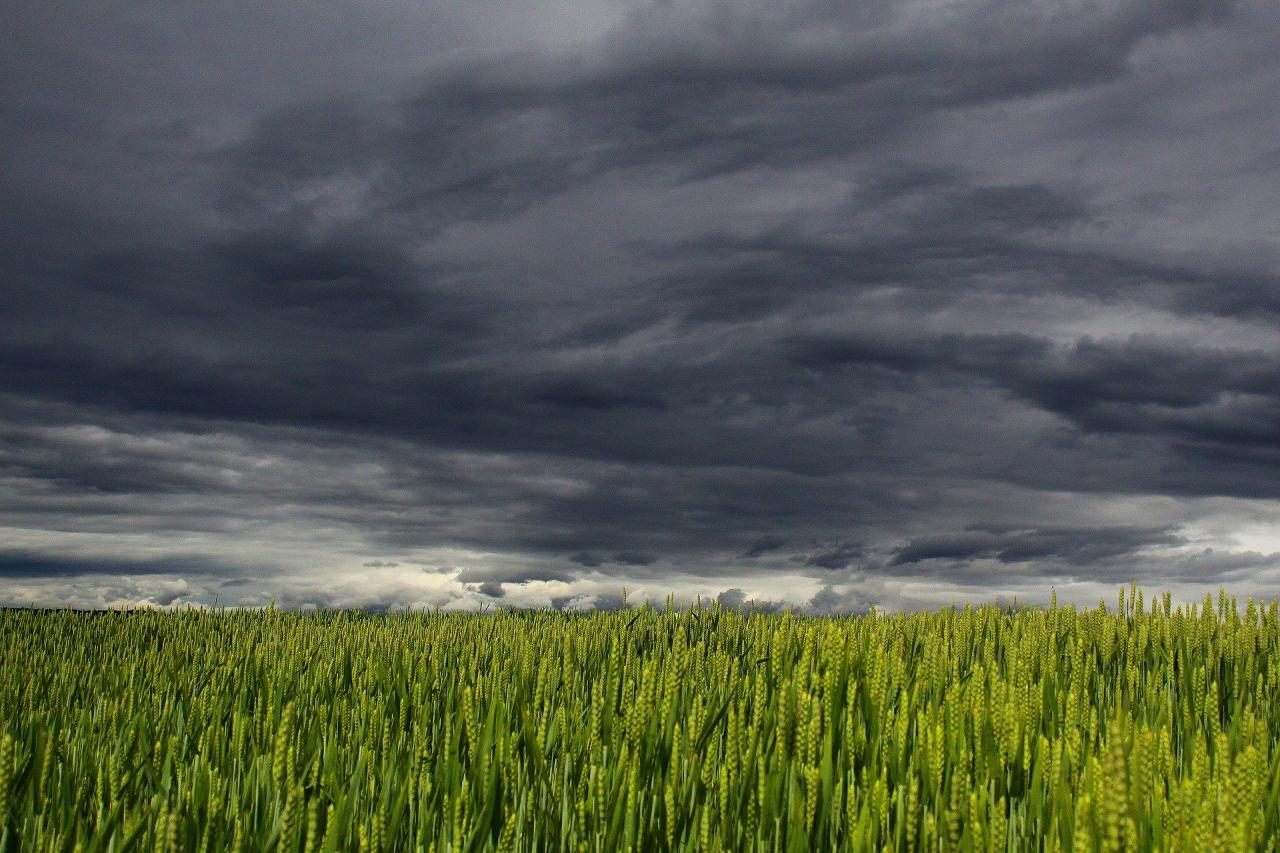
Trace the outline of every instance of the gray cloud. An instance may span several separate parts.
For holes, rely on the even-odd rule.
[[[1004,563],[1024,563],[1039,560],[1064,559],[1076,566],[1087,566],[1104,560],[1127,555],[1146,547],[1184,544],[1182,540],[1166,529],[1121,528],[1047,529],[1016,530],[975,528],[961,533],[915,538],[894,552],[893,565],[905,565],[930,560],[965,560],[975,558],[992,558]]]
[[[490,598],[501,598],[505,595],[505,591],[501,582],[488,581],[478,585],[476,591]]]
[[[806,565],[818,567],[824,569],[842,569],[846,567],[852,562],[862,556],[864,552],[861,546],[857,544],[841,543],[833,548],[816,553],[807,558]]]
[[[614,555],[614,561],[620,564],[628,566],[644,566],[649,565],[657,561],[657,556],[643,552],[620,552]]]
[[[22,550],[5,550],[0,550],[0,578],[19,579],[58,577],[76,577],[84,575],[179,575],[196,576],[222,575],[235,569],[198,556],[169,556],[151,559],[119,559],[71,556],[59,556]]]
[[[743,555],[747,557],[758,557],[766,553],[780,549],[787,544],[788,540],[782,537],[776,536],[764,536],[755,540],[749,547]]]
[[[705,598],[802,605],[819,612],[938,603],[944,595],[1033,594],[1048,581],[1089,595],[1127,570],[1152,583],[1266,585],[1280,544],[1266,526],[1280,500],[1280,258],[1272,187],[1280,177],[1272,93],[1280,80],[1280,15],[1266,3],[1213,0],[1038,4],[967,0],[940,7],[907,3],[504,3],[483,15],[464,5],[342,4],[305,20],[278,6],[123,8],[66,16],[55,5],[15,9],[0,63],[0,256],[8,273],[0,297],[0,494],[0,598],[168,606],[219,601],[313,607],[620,606],[624,584],[638,601]]]
[[[776,612],[783,609],[783,605],[777,601],[752,599],[740,588],[731,588],[721,592],[715,597],[719,604],[727,608],[738,610],[752,610],[762,612]]]

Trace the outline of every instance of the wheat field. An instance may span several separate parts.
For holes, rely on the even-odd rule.
[[[1228,598],[1177,608],[1130,588],[1109,609],[958,607],[934,612],[821,618],[698,607],[573,614],[511,611],[485,614],[227,611],[73,613],[11,610],[0,614],[0,851],[245,850],[726,850],[1008,851],[1273,850],[1280,830],[1278,608]]]

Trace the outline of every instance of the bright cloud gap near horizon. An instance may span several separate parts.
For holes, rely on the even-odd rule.
[[[1270,598],[1280,581],[1280,171],[1280,7],[1257,0],[1032,4],[996,0],[755,3],[655,2],[339,3],[309,13],[279,2],[140,6],[110,0],[92,10],[15,4],[0,43],[0,259],[0,606],[263,606],[368,608],[618,607],[623,601],[707,600],[828,613],[999,600],[1096,602],[1130,581],[1189,600],[1216,589]]]

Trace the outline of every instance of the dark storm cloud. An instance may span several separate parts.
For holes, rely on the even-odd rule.
[[[1280,434],[1280,358],[1273,351],[1177,347],[1156,340],[1136,338],[1106,342],[1085,338],[1064,346],[1022,335],[946,335],[920,338],[842,336],[790,342],[790,358],[799,366],[825,374],[846,375],[856,371],[883,370],[903,382],[928,381],[930,377],[964,376],[990,383],[1024,402],[1063,418],[1085,433],[1130,435],[1160,442],[1164,452],[1210,468],[1232,459],[1247,461],[1259,475],[1280,463],[1280,456],[1275,451]],[[1264,479],[1254,477],[1239,481],[1238,491],[1205,482],[1206,491],[1276,496]],[[1163,488],[1181,491],[1187,488],[1186,470],[1168,471]]]
[[[892,565],[905,565],[931,560],[964,560],[974,558],[992,558],[1004,563],[1017,563],[1051,559],[1066,560],[1076,566],[1084,566],[1121,556],[1149,547],[1181,544],[1183,540],[1167,529],[1113,528],[1085,528],[1081,529],[1039,529],[1025,530],[973,529],[959,533],[915,538],[894,552]]]
[[[846,567],[852,562],[863,555],[863,550],[860,545],[843,543],[831,549],[816,553],[807,558],[806,565],[814,566],[824,569],[842,569]]]
[[[143,575],[216,576],[236,569],[199,557],[167,557],[160,559],[119,560],[91,557],[59,556],[23,551],[0,550],[0,578],[16,579],[22,578],[72,577],[84,575]]]
[[[519,605],[533,589],[557,607],[622,606],[612,583],[641,583],[655,602],[676,585],[738,606],[751,599],[855,610],[892,591],[877,579],[919,577],[944,563],[958,585],[1050,576],[1108,579],[1130,558],[1151,578],[1265,577],[1271,554],[1220,538],[1214,560],[1192,557],[1198,523],[1224,531],[1223,513],[1252,525],[1280,495],[1280,266],[1271,186],[1280,175],[1268,96],[1280,76],[1280,21],[1267,5],[1216,0],[1045,4],[968,0],[939,7],[905,2],[527,4],[511,0],[489,15],[464,7],[338,6],[312,21],[278,7],[209,9],[179,3],[166,13],[112,6],[70,25],[51,6],[14,9],[12,49],[0,51],[0,261],[0,507],[15,556],[5,578],[191,574],[191,586],[94,588],[89,602],[197,600],[240,571],[261,582],[228,587],[247,604],[462,607],[471,595]],[[206,569],[181,561],[193,542],[209,551]]]
[[[640,10],[591,56],[567,62],[525,55],[459,69],[400,101],[376,105],[346,102],[281,112],[259,123],[250,141],[233,153],[224,201],[236,214],[282,212],[304,220],[316,212],[312,188],[335,178],[367,178],[378,202],[375,213],[406,217],[436,229],[459,219],[505,217],[609,171],[658,166],[688,179],[830,157],[878,144],[934,110],[1097,84],[1122,75],[1130,52],[1143,38],[1223,16],[1230,4],[1195,0],[1153,9],[1131,2],[1117,3],[1087,24],[1056,15],[973,4],[954,19],[923,20],[886,34],[849,13],[847,19],[821,4],[796,4],[763,35],[761,10],[719,8],[716,22],[692,8]],[[1036,199],[1010,198],[998,191],[979,193],[978,205],[996,204],[1016,217],[1036,213]],[[1000,11],[1027,26],[1020,38],[974,38]],[[814,26],[826,30],[816,44],[811,36]],[[817,131],[808,120],[818,116],[824,125]]]
[[[774,536],[764,536],[755,540],[746,551],[744,557],[758,557],[766,553],[780,549],[787,544],[788,540],[782,537]]]
[[[657,557],[655,555],[643,552],[627,551],[629,552],[620,552],[614,555],[613,560],[621,565],[634,566],[644,566],[649,565],[657,561]]]

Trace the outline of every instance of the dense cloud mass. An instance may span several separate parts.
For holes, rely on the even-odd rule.
[[[841,612],[995,599],[1092,601],[1130,580],[1190,597],[1225,584],[1240,594],[1271,594],[1280,575],[1280,124],[1280,6],[1260,0],[741,2],[406,3],[107,3],[7,4],[0,68],[0,605],[89,606],[217,604],[371,608],[599,607],[700,598],[733,607]]]

